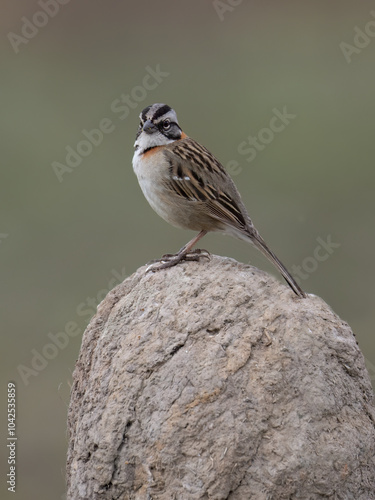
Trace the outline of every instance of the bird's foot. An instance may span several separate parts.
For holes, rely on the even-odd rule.
[[[183,261],[198,261],[202,258],[205,258],[210,261],[211,255],[207,250],[203,249],[197,249],[187,252],[181,251],[176,254],[164,254],[161,258],[150,261],[150,265],[147,267],[146,272],[151,271],[156,271],[167,268],[172,267]],[[159,265],[153,265],[159,263]]]

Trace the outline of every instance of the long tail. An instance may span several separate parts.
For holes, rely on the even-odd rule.
[[[296,282],[286,268],[274,253],[270,250],[265,242],[255,228],[253,228],[249,231],[249,235],[253,244],[268,258],[268,260],[274,264],[295,294],[302,298],[307,297],[305,293]]]

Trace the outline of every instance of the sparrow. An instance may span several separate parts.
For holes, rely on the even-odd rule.
[[[214,231],[224,233],[241,239],[253,244],[257,248],[274,264],[295,294],[303,299],[306,295],[279,259],[269,248],[254,226],[242,201],[239,193],[233,181],[223,166],[206,148],[183,132],[178,122],[176,113],[169,105],[156,103],[145,108],[140,115],[140,122],[134,145],[133,168],[144,195],[154,211],[166,221],[176,227],[198,231],[197,235],[176,254],[167,254],[155,261],[158,265],[153,265],[151,270],[155,271],[173,266],[182,261],[198,260],[203,257],[209,257],[209,252],[200,249],[192,250],[198,241],[209,232]]]

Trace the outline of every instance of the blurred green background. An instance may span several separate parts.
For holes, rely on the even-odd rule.
[[[357,27],[375,33],[375,8],[372,1],[295,2],[197,1],[78,2],[50,3],[47,23],[39,2],[22,0],[3,5],[1,20],[1,106],[2,168],[0,225],[2,361],[3,403],[6,399],[6,381],[13,380],[17,385],[17,494],[10,498],[63,499],[65,490],[66,418],[72,372],[78,355],[82,334],[96,305],[114,285],[148,261],[167,252],[177,251],[192,235],[169,226],[151,210],[141,192],[131,166],[134,139],[141,109],[154,102],[166,102],[176,110],[184,131],[210,149],[230,169],[257,228],[287,267],[303,266],[302,288],[321,296],[353,328],[368,364],[370,375],[375,380],[374,299],[374,186],[375,36],[358,35]],[[214,253],[249,262],[276,275],[274,269],[252,247],[228,237],[209,235],[202,245]],[[54,161],[66,165],[67,146],[77,150],[77,144],[106,117],[114,129],[75,167],[58,178],[52,166]],[[248,162],[239,145],[250,137],[269,137],[262,129],[268,127],[276,109],[284,109],[296,116]],[[325,260],[316,261],[318,239],[337,243]],[[50,359],[22,378],[19,371],[32,368],[32,357],[44,349]],[[163,73],[154,89],[142,87],[148,67]],[[61,349],[46,348],[52,337],[60,339]],[[61,334],[67,327],[81,331],[71,338]],[[118,107],[122,95],[131,97],[120,114]],[[23,17],[41,25],[34,34]],[[6,410],[2,402],[1,429],[6,429]],[[6,465],[7,451],[3,439],[2,471]],[[5,481],[3,472],[1,498],[7,498]],[[21,41],[22,28],[29,37]]]

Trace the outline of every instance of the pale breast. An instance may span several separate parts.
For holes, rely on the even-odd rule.
[[[151,152],[141,155],[136,151],[133,158],[133,169],[137,176],[139,184],[145,197],[155,212],[166,221],[173,226],[186,229],[199,230],[203,229],[201,218],[194,208],[194,202],[185,200],[173,193],[165,187],[165,183],[168,166],[164,162],[164,157],[150,150]]]

